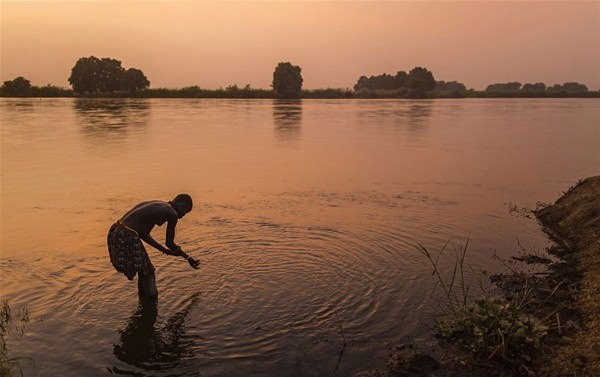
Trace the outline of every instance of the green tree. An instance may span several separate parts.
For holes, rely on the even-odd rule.
[[[295,66],[288,62],[280,62],[273,73],[273,81],[272,86],[275,93],[278,97],[287,99],[296,98],[300,98],[303,80],[301,73],[301,69],[299,66]]]
[[[10,96],[23,96],[27,94],[31,88],[30,81],[20,76],[12,80],[5,81],[0,89],[3,95]]]
[[[141,70],[134,68],[128,68],[124,73],[122,83],[123,89],[127,91],[132,92],[145,89],[149,87],[150,83],[146,76],[145,76]]]
[[[425,68],[419,67],[415,67],[409,72],[408,79],[408,86],[410,90],[409,96],[419,98],[424,97],[426,93],[432,91],[436,86],[436,82],[433,75],[430,71]]]
[[[125,71],[120,61],[114,59],[106,58],[99,59],[93,56],[80,58],[72,69],[71,75],[68,80],[73,87],[74,91],[79,93],[106,92],[121,90],[123,89],[122,83]]]

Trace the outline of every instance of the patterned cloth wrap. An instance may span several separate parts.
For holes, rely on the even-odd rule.
[[[136,274],[148,275],[155,271],[155,269],[151,262],[147,253],[136,231],[127,227],[119,222],[111,226],[107,237],[107,241],[110,258],[112,264],[117,271],[125,274],[129,280],[133,280]]]

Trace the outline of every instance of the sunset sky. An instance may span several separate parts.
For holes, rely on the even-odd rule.
[[[342,2],[203,2],[199,1],[171,2],[120,1],[34,2],[1,0],[1,58],[0,77],[2,81],[24,76],[35,85],[53,84],[67,87],[70,71],[78,58],[86,56],[109,57],[120,60],[125,68],[140,68],[151,81],[151,87],[179,87],[197,85],[206,88],[224,87],[233,84],[269,89],[274,67],[282,60],[301,66],[305,88],[352,87],[360,76],[407,71],[418,65],[428,68],[438,80],[463,82],[468,88],[483,89],[490,83],[513,81],[551,84],[578,81],[595,90],[600,88],[600,2],[491,2],[487,1],[471,2]]]

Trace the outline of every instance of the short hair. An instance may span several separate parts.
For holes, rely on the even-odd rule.
[[[173,200],[173,202],[176,202],[181,204],[187,207],[191,210],[193,208],[193,204],[191,196],[187,194],[178,194]]]

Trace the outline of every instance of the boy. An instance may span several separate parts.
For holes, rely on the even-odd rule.
[[[179,194],[171,201],[167,202],[156,200],[143,202],[137,205],[130,210],[110,228],[107,239],[110,258],[111,262],[117,271],[124,273],[130,281],[138,274],[138,292],[140,297],[156,298],[158,294],[155,279],[155,270],[141,241],[142,240],[165,254],[176,256],[183,256],[193,268],[199,268],[199,262],[190,257],[174,242],[176,222],[185,216],[193,207],[192,198],[186,194]],[[150,234],[155,225],[161,226],[167,221],[166,240],[166,248],[154,240]]]

